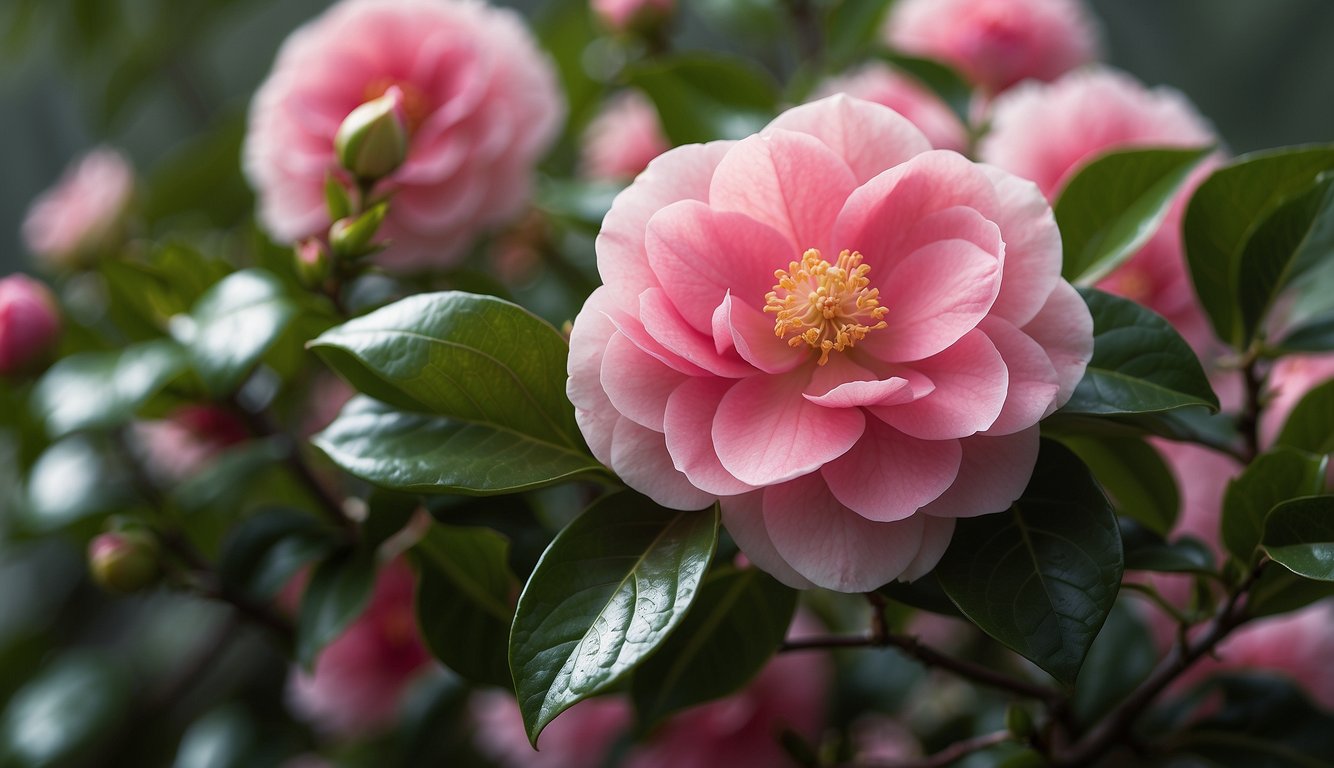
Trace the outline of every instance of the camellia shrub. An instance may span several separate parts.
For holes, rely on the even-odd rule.
[[[755,766],[1334,766],[1334,355],[1334,144],[1285,147],[1236,156],[1186,96],[1102,64],[1098,19],[1078,0],[755,0],[745,12],[780,58],[713,52],[698,27],[722,22],[721,3],[552,0],[530,15],[477,0],[337,0],[287,35],[220,158],[191,143],[172,172],[142,175],[118,149],[97,147],[33,202],[20,232],[39,275],[0,278],[0,441],[7,463],[0,579],[0,766]],[[214,198],[243,183],[254,196],[230,216]]]

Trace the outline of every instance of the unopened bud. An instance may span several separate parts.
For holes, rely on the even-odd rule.
[[[349,113],[337,130],[334,141],[336,156],[340,165],[360,179],[373,180],[385,177],[398,168],[406,159],[408,148],[408,137],[403,93],[397,86],[391,86],[382,96],[362,104]]]
[[[592,0],[591,6],[594,12],[606,27],[617,33],[629,33],[634,32],[645,34],[655,31],[668,21],[675,11],[676,0]]]
[[[89,568],[94,581],[108,591],[120,593],[137,592],[154,584],[160,576],[159,545],[149,532],[138,530],[104,532],[91,541],[88,548]]]
[[[56,302],[50,291],[44,284],[22,274],[13,274],[0,280],[0,376],[8,376],[31,371],[54,355],[54,347],[60,332],[61,324]]]
[[[334,256],[343,259],[355,259],[366,255],[377,249],[370,244],[387,214],[388,203],[381,203],[355,218],[345,218],[335,221],[329,231],[330,245]]]
[[[330,260],[328,247],[318,238],[311,237],[300,241],[294,247],[295,266],[298,276],[307,287],[321,286],[328,277],[330,272]]]

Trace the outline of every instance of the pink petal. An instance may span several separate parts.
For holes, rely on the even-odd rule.
[[[789,240],[791,260],[797,260],[807,248],[819,248],[828,257],[832,248],[829,236],[838,212],[856,185],[852,170],[820,140],[806,134],[775,130],[739,141],[719,164],[710,188],[709,203],[713,209],[739,212],[771,227]]]
[[[876,405],[895,405],[911,401],[917,397],[909,380],[899,377],[891,377],[887,379],[872,381],[849,381],[835,387],[822,395],[814,396],[808,393],[802,395],[812,402],[830,408],[845,408]]]
[[[903,520],[886,523],[872,522],[848,509],[835,498],[819,475],[809,475],[781,485],[769,486],[763,493],[763,518],[769,537],[777,554],[801,575],[818,586],[842,592],[860,592],[872,590],[898,577],[917,555],[922,542],[924,526],[922,516],[914,515]]]
[[[721,499],[722,522],[742,552],[756,566],[788,586],[797,589],[808,589],[816,586],[792,568],[776,551],[765,526],[762,504],[764,491],[757,491],[750,493]]]
[[[808,379],[798,371],[782,376],[757,375],[740,381],[723,396],[712,429],[712,438],[722,465],[735,477],[753,486],[767,486],[809,473],[846,452],[862,434],[866,420],[860,409],[828,409],[809,402],[801,395]]]
[[[769,124],[765,131],[779,129],[812,135],[820,140],[847,163],[855,175],[858,183],[863,183],[879,173],[931,148],[930,142],[915,125],[895,111],[881,105],[840,94],[832,96],[787,110]]]
[[[712,318],[715,347],[721,355],[728,349],[735,349],[739,356],[761,371],[772,374],[784,373],[793,369],[811,358],[810,349],[805,346],[795,348],[776,336],[774,332],[775,323],[771,315],[767,315],[736,299],[729,292],[715,310]]]
[[[1060,278],[1062,251],[1060,235],[1050,207],[1035,184],[989,165],[979,165],[993,183],[998,199],[995,208],[979,206],[980,211],[999,226],[1006,243],[1006,261],[1001,290],[992,311],[1021,328],[1039,311]]]
[[[754,488],[738,480],[723,468],[713,444],[711,429],[721,399],[734,384],[733,380],[707,377],[692,377],[680,384],[668,399],[664,419],[667,448],[676,469],[684,473],[694,486],[722,497],[749,492]]]
[[[1039,428],[1035,426],[1026,430],[1009,435],[994,437],[979,435],[960,440],[963,456],[957,480],[941,497],[923,509],[925,514],[941,517],[970,517],[1003,511],[1020,497],[1027,485],[1036,463],[1039,444]]]
[[[1093,351],[1092,320],[1086,304],[1075,289],[1062,279],[1056,285],[1040,311],[1021,330],[1038,343],[1046,352],[1057,374],[1059,391],[1044,413],[1044,418],[1067,402],[1084,373]]]
[[[673,370],[638,348],[622,334],[617,332],[609,340],[601,367],[601,382],[608,398],[617,411],[641,425],[659,432],[663,432],[663,420],[668,398],[677,386],[690,377]]]
[[[864,434],[855,446],[840,458],[824,466],[821,472],[835,498],[852,510],[872,521],[890,522],[904,519],[941,495],[955,481],[962,455],[958,440],[920,440],[906,435],[885,424],[870,419]]]
[[[662,434],[641,426],[623,416],[616,424],[612,441],[610,466],[627,485],[646,495],[659,504],[674,509],[690,510],[706,508],[716,500],[715,496],[699,489],[690,483],[686,476],[674,467]]]
[[[943,240],[964,240],[974,244],[986,252],[1002,258],[1005,251],[1005,245],[998,226],[975,209],[967,206],[955,206],[931,212],[915,222],[896,245],[896,250],[908,254],[926,245]]]
[[[672,204],[655,215],[647,224],[646,245],[649,263],[665,291],[682,316],[699,332],[710,333],[713,311],[729,291],[743,302],[754,307],[763,306],[766,294],[774,288],[774,271],[785,267],[798,256],[786,239],[769,227],[741,214],[714,211],[704,204],[691,200]]]
[[[897,406],[877,406],[870,409],[877,417],[907,434],[926,440],[943,440],[964,437],[987,429],[996,421],[1005,402],[1007,390],[1008,374],[1005,364],[995,346],[981,330],[972,330],[948,349],[935,356],[911,364],[910,369],[927,377],[935,386],[934,391],[922,398]]]
[[[922,545],[917,555],[898,578],[903,581],[911,582],[927,574],[936,566],[947,550],[955,527],[955,519],[922,515],[924,526]]]
[[[617,330],[643,351],[674,370],[690,376],[699,376],[712,375],[709,371],[685,359],[678,354],[662,345],[647,331],[640,319],[613,306],[611,301],[604,303],[604,313]],[[610,287],[602,286],[610,292]]]
[[[604,312],[611,302],[611,292],[600,286],[590,296],[574,322],[571,333],[568,366],[567,395],[576,408],[576,418],[594,456],[604,464],[609,464],[612,432],[619,415],[611,405],[601,384],[600,373],[602,361],[610,337],[618,332]]]
[[[755,369],[735,355],[725,355],[718,352],[710,336],[706,336],[692,328],[681,316],[663,290],[659,288],[652,288],[644,291],[639,298],[639,317],[649,335],[671,353],[715,375],[738,378],[753,374]]]
[[[997,419],[986,432],[991,435],[1009,434],[1032,426],[1047,414],[1058,393],[1059,385],[1057,373],[1044,349],[1034,340],[1002,318],[991,316],[983,322],[982,327],[1005,361],[1008,373],[1008,385],[1005,403]]]

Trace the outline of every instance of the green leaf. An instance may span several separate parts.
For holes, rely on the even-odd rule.
[[[25,766],[85,765],[95,761],[96,747],[128,713],[130,690],[123,662],[89,652],[73,652],[57,658],[40,671],[10,699],[0,720],[0,758],[6,765]]]
[[[746,60],[706,54],[689,54],[655,60],[628,68],[626,72],[630,84],[642,89],[654,103],[665,132],[673,144],[701,143],[719,139],[739,139],[755,133],[773,117],[777,110],[779,96],[777,86],[769,76]]]
[[[795,610],[797,594],[758,569],[727,569],[710,575],[701,586],[697,598],[682,624],[634,674],[630,692],[642,727],[648,729],[674,712],[738,692],[758,673],[781,645]]]
[[[1213,552],[1201,540],[1184,535],[1169,543],[1156,532],[1142,526],[1134,520],[1123,518],[1119,521],[1123,545],[1126,570],[1133,570],[1176,573],[1213,573],[1215,569]]]
[[[261,509],[252,516],[234,527],[224,541],[218,563],[218,575],[225,589],[257,601],[268,601],[281,590],[302,567],[334,550],[339,541],[337,530],[309,515],[286,509]]]
[[[1137,612],[1123,599],[1116,603],[1089,651],[1087,661],[1080,672],[1070,706],[1079,722],[1086,723],[1094,722],[1132,691],[1152,670],[1157,660],[1157,650],[1152,636]]]
[[[1064,682],[1073,682],[1115,599],[1123,570],[1123,553],[1115,515],[1086,467],[1067,448],[1044,440],[1033,477],[1021,498],[1007,511],[959,521],[952,542],[936,570],[941,586],[965,615],[986,632]]]
[[[404,409],[442,415],[551,444],[554,449],[583,451],[583,442],[565,391],[567,343],[557,330],[519,306],[494,297],[452,292],[414,295],[328,330],[309,345],[364,394]]]
[[[1326,462],[1325,458],[1293,449],[1280,447],[1258,457],[1237,477],[1230,481],[1224,496],[1221,522],[1223,543],[1229,552],[1244,563],[1251,563],[1262,540],[1266,518],[1276,505],[1289,499],[1321,492],[1324,485]]]
[[[876,591],[892,600],[919,610],[963,619],[963,615],[942,589],[934,570],[922,577],[911,582],[894,581],[880,587]]]
[[[220,397],[234,392],[295,316],[297,307],[286,295],[282,284],[274,275],[259,269],[247,269],[232,274],[209,289],[197,302],[189,315],[173,318],[172,335],[187,349],[192,363],[212,397]]]
[[[1243,282],[1243,255],[1252,236],[1271,213],[1292,199],[1306,193],[1322,173],[1334,168],[1334,146],[1305,146],[1287,148],[1244,155],[1211,175],[1196,191],[1188,207],[1182,228],[1188,263],[1197,294],[1218,336],[1236,348],[1246,346],[1241,297],[1253,288]]]
[[[966,125],[969,121],[969,112],[972,99],[972,88],[964,77],[951,67],[940,61],[888,52],[880,53],[880,58],[919,81],[943,100]]]
[[[1088,288],[1079,290],[1088,305],[1093,319],[1094,349],[1092,359],[1071,398],[1060,411],[1065,414],[1116,415],[1150,413],[1200,405],[1217,410],[1218,401],[1198,360],[1191,349],[1166,320],[1137,303]]]
[[[1211,147],[1184,149],[1134,149],[1109,152],[1084,165],[1064,186],[1056,200],[1054,212],[1061,232],[1064,252],[1062,274],[1068,281],[1081,285],[1091,285],[1108,274],[1141,248],[1162,225],[1178,193],[1194,168],[1212,151]]]
[[[347,404],[333,423],[311,440],[341,468],[355,476],[382,487],[404,492],[485,495],[527,490],[604,472],[600,464],[585,452],[488,425],[461,422],[418,413],[405,413],[366,397],[356,397]]]
[[[1280,354],[1310,352],[1322,353],[1334,350],[1334,315],[1322,314],[1302,323],[1292,330],[1280,341],[1274,344],[1271,351]]]
[[[79,430],[114,427],[129,420],[145,402],[186,368],[186,358],[179,346],[166,339],[136,344],[117,351],[81,353],[65,358],[54,365],[39,381],[33,393],[33,403],[53,437]]]
[[[80,520],[116,510],[132,498],[124,473],[109,463],[105,454],[85,435],[75,435],[55,442],[40,455],[30,470],[26,486],[26,501],[23,518],[26,527],[34,532],[45,533],[62,528]]]
[[[225,451],[196,473],[185,478],[170,491],[169,500],[186,514],[199,514],[211,508],[232,514],[244,505],[245,498],[254,490],[257,480],[284,458],[292,448],[285,438],[269,438],[261,440],[251,440]]]
[[[1174,476],[1157,450],[1140,439],[1130,438],[1063,436],[1059,439],[1086,464],[1111,498],[1118,513],[1130,517],[1160,535],[1167,535],[1176,523],[1179,506],[1179,496]]]
[[[1318,454],[1334,453],[1334,379],[1316,386],[1306,393],[1293,409],[1282,428],[1275,444]]]
[[[514,614],[513,600],[518,588],[518,581],[508,566],[509,540],[490,528],[453,526],[435,524],[412,550],[419,577],[416,601],[417,618],[424,640],[434,656],[464,678],[473,682],[508,687],[511,683],[507,651],[509,630]]]
[[[597,233],[614,199],[625,186],[621,183],[599,180],[557,179],[547,178],[542,180],[537,199],[537,205],[548,214],[581,227],[592,235]]]
[[[298,618],[296,649],[298,662],[308,671],[312,668],[321,650],[344,631],[351,622],[360,615],[368,603],[372,593],[376,573],[373,555],[361,550],[345,550],[325,559],[314,571],[302,597]]]
[[[1270,557],[1298,575],[1321,581],[1334,581],[1334,496],[1313,496],[1288,500],[1277,505],[1270,513],[1264,524],[1263,547]]]
[[[1334,596],[1334,583],[1302,578],[1286,568],[1270,566],[1263,569],[1259,578],[1252,587],[1246,609],[1248,616],[1257,618],[1294,611],[1318,601]]]
[[[545,726],[569,706],[610,689],[657,649],[682,620],[694,599],[717,542],[718,511],[716,505],[709,510],[684,512],[666,509],[639,495],[625,491],[598,501],[557,536],[543,555],[521,595],[510,636],[510,666],[528,737],[534,744]]]
[[[826,55],[839,68],[859,57],[876,39],[890,0],[840,0],[828,11],[824,26]]]
[[[1307,695],[1292,682],[1275,675],[1226,676],[1214,683],[1223,693],[1221,706],[1217,712],[1198,722],[1171,740],[1176,748],[1208,759],[1211,764],[1232,768],[1327,768],[1330,764],[1326,757],[1334,754],[1334,718],[1313,705]]]

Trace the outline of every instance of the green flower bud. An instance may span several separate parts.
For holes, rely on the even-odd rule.
[[[157,540],[150,533],[140,530],[125,530],[102,533],[90,542],[87,553],[90,571],[94,581],[105,590],[118,593],[130,593],[140,591],[156,583],[160,576],[159,546]]]
[[[340,259],[356,259],[378,250],[371,242],[384,219],[388,209],[388,203],[381,203],[355,218],[343,218],[334,222],[329,231],[330,244],[334,256]]]
[[[295,245],[294,250],[296,272],[304,284],[309,287],[315,287],[321,285],[328,277],[330,273],[330,260],[328,247],[318,238],[311,237],[300,241]]]
[[[382,96],[362,104],[349,113],[336,132],[334,143],[336,156],[341,166],[361,180],[377,180],[390,174],[405,161],[408,149],[408,136],[403,93],[397,86],[389,88]]]

